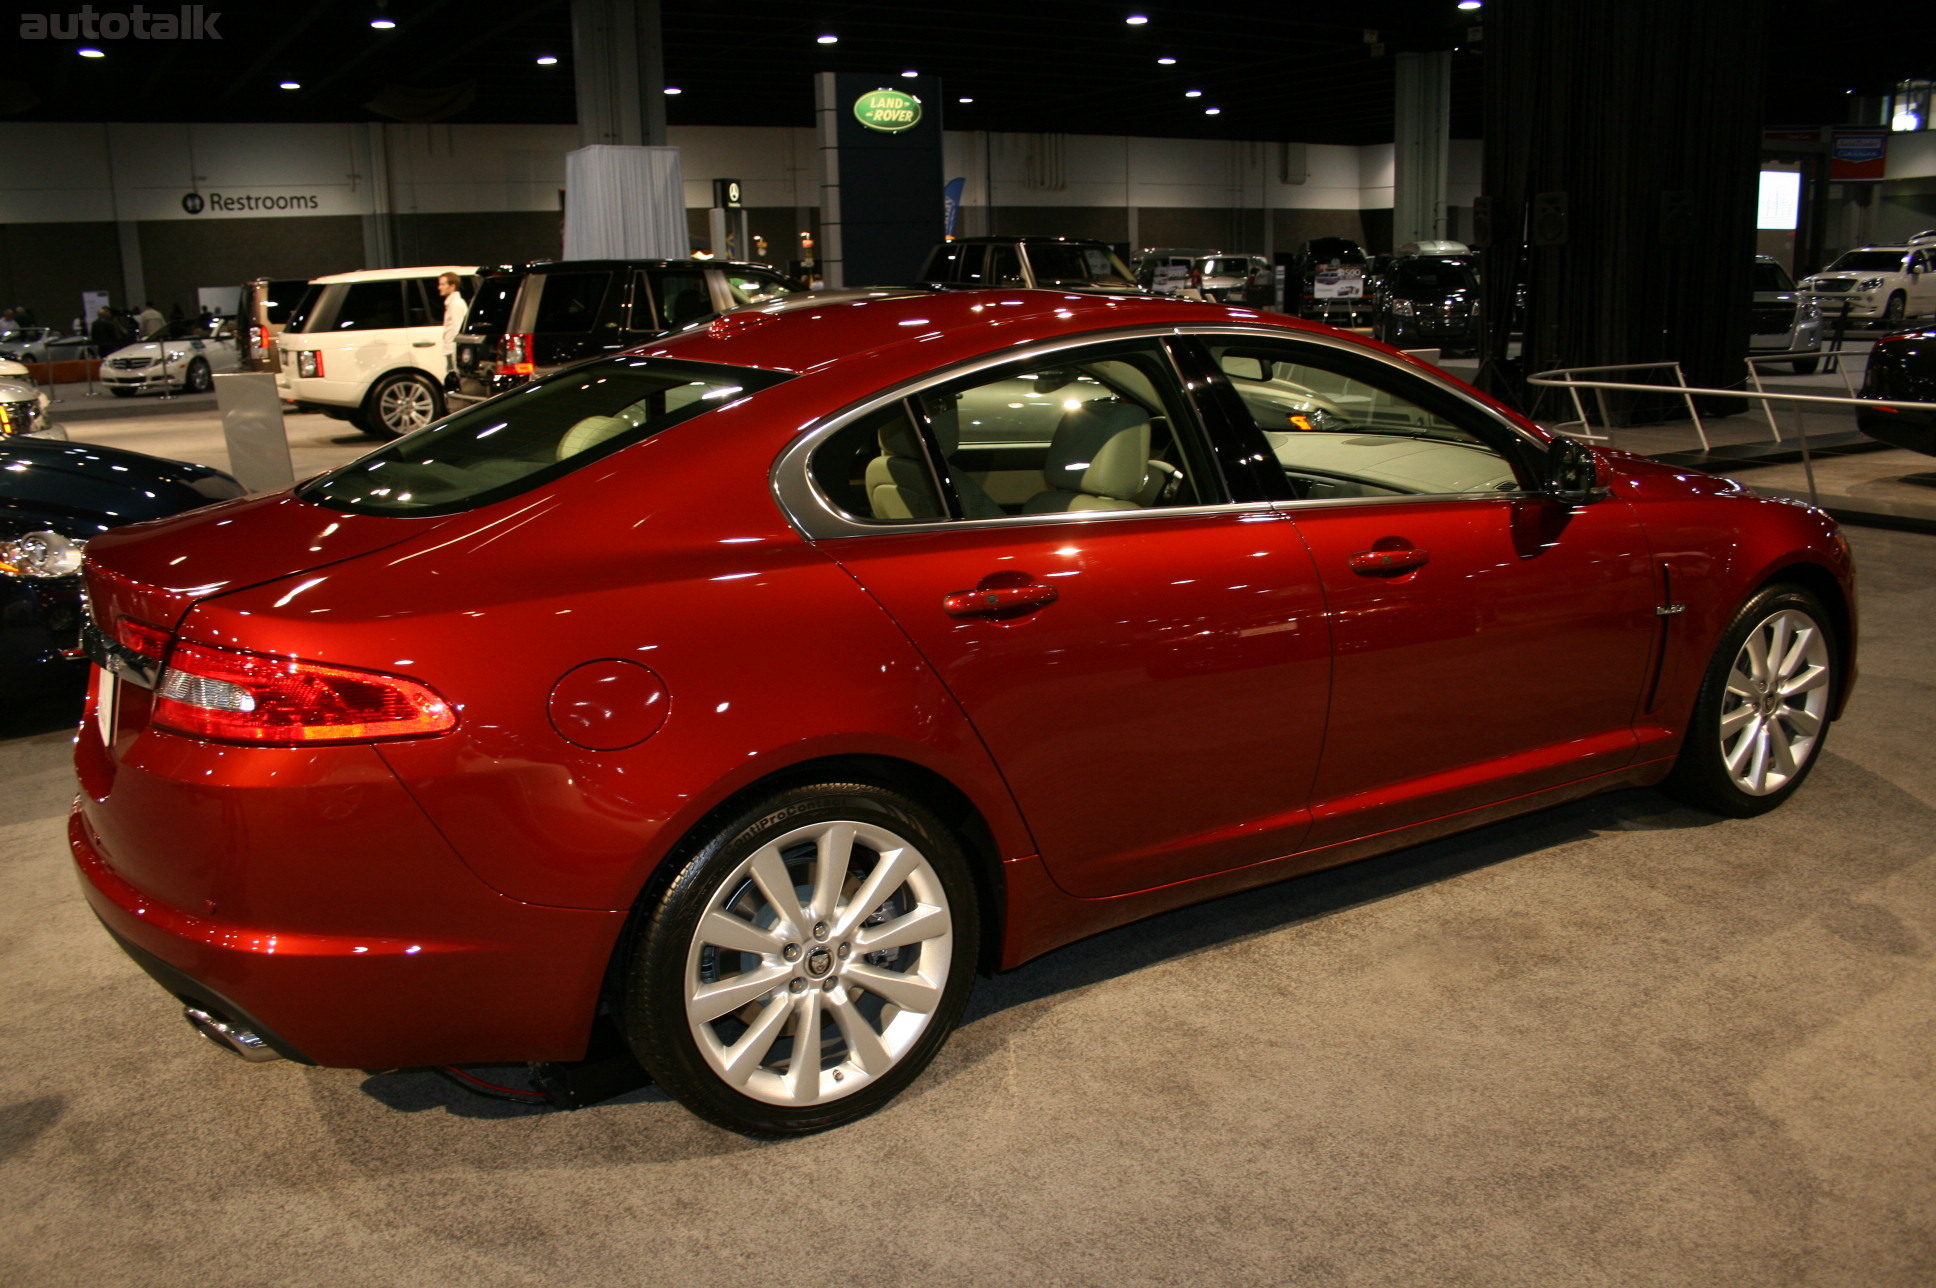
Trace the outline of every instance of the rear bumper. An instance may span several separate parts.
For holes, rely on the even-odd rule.
[[[143,749],[144,733],[112,764],[89,719],[76,742],[83,787],[70,819],[69,841],[84,896],[111,935],[169,992],[242,1021],[291,1058],[336,1067],[387,1067],[474,1061],[570,1060],[582,1056],[623,912],[551,908],[508,899],[482,883],[429,826],[398,783],[357,782],[355,774],[318,775],[319,786],[277,785],[276,774],[302,776],[297,758],[268,749],[204,747],[162,735],[175,748]]]

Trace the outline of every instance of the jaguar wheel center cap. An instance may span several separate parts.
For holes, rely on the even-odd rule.
[[[832,969],[834,958],[830,951],[823,946],[816,946],[808,955],[805,963],[808,974],[815,978],[823,977]]]

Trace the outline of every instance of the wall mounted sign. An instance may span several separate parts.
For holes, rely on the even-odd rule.
[[[1835,132],[1832,145],[1830,180],[1836,182],[1863,181],[1880,181],[1886,176],[1887,133],[1879,130],[1863,131]]]
[[[900,91],[888,89],[878,89],[864,94],[855,102],[853,110],[857,120],[868,128],[889,133],[898,133],[909,129],[918,124],[922,116],[922,106],[918,98]]]

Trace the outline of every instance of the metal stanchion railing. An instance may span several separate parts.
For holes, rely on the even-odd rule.
[[[1689,390],[1680,364],[1675,361],[1607,365],[1564,369],[1542,373],[1529,379],[1529,383],[1546,387],[1565,387],[1570,394],[1576,414],[1576,420],[1559,422],[1554,428],[1563,430],[1577,424],[1581,428],[1568,436],[1612,443],[1611,433],[1596,434],[1579,398],[1578,389],[1594,389],[1603,428],[1611,430],[1611,418],[1604,399],[1605,390],[1644,390],[1650,392],[1681,392],[1704,450],[1709,450],[1709,445],[1699,413],[1691,395],[1705,390]],[[1672,370],[1678,386],[1633,384],[1547,379],[1558,376],[1638,370]]]
[[[1623,369],[1619,367],[1583,367],[1545,371],[1527,378],[1529,386],[1567,390],[1579,408],[1578,390],[1674,393],[1686,396],[1704,452],[1713,450],[1693,408],[1694,395],[1759,400],[1764,406],[1776,402],[1797,404],[1797,408],[1814,405],[1852,409],[1866,406],[1936,412],[1936,402],[1784,393],[1761,390],[1690,388],[1682,378],[1676,386],[1578,379],[1579,374]],[[1811,449],[1805,433],[1798,434],[1811,505],[1818,504]],[[1678,374],[1678,363],[1627,364],[1624,369],[1673,367]],[[1560,429],[1573,422],[1562,422],[1553,428]]]

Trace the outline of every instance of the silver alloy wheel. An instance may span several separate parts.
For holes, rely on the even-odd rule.
[[[384,427],[400,436],[422,427],[435,418],[436,407],[434,394],[422,382],[409,378],[394,380],[381,390],[378,400],[378,418]]]
[[[770,1104],[801,1108],[848,1096],[887,1073],[913,1048],[942,1002],[952,959],[953,921],[943,883],[928,859],[906,839],[873,824],[838,819],[795,828],[755,851],[718,886],[701,917],[687,953],[684,990],[690,1031],[713,1073],[743,1095]]]
[[[1826,720],[1830,693],[1830,650],[1824,629],[1808,613],[1785,608],[1760,621],[1747,635],[1730,671],[1719,717],[1720,746],[1727,774],[1736,788],[1754,797],[1772,794],[1794,779],[1811,758]]]

